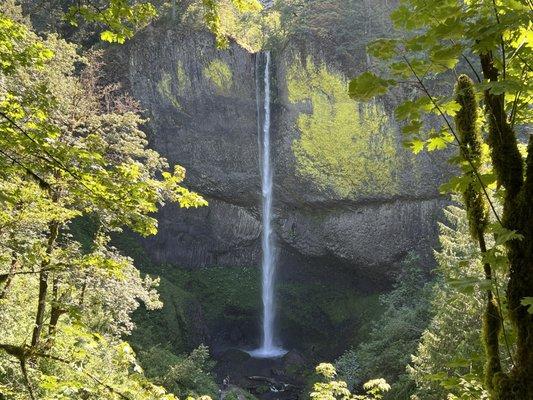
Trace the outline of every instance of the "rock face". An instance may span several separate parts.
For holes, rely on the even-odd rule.
[[[290,47],[273,53],[273,101],[272,142],[275,194],[275,229],[279,250],[279,265],[290,276],[293,267],[302,272],[302,263],[312,266],[346,266],[360,275],[379,279],[390,275],[390,267],[409,250],[419,250],[427,255],[436,238],[436,220],[443,201],[436,189],[448,173],[443,159],[431,154],[414,155],[402,148],[399,130],[390,112],[394,97],[370,104],[355,104],[346,94],[346,78],[337,66],[327,64],[316,45],[309,44],[304,52]],[[210,207],[194,210],[181,210],[172,205],[164,207],[159,216],[159,233],[155,238],[145,239],[146,249],[155,262],[176,264],[188,267],[258,265],[260,258],[260,170],[259,159],[257,98],[262,99],[262,88],[256,89],[258,77],[263,67],[257,57],[234,43],[226,51],[216,50],[212,36],[204,32],[177,32],[161,24],[150,27],[115,53],[113,59],[119,75],[147,113],[150,144],[173,164],[178,163],[186,168],[188,186],[206,196]]]

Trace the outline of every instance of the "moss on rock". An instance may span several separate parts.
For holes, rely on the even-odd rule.
[[[229,93],[233,85],[233,75],[231,70],[228,64],[220,59],[215,59],[210,62],[208,66],[204,68],[203,73],[206,79],[209,79],[216,87],[219,94],[225,94]]]
[[[347,82],[342,75],[332,72],[323,64],[317,65],[309,57],[303,64],[295,60],[289,67],[287,74],[289,102],[308,102],[311,110],[309,114],[301,113],[296,121],[301,136],[293,142],[293,151],[296,158],[298,173],[312,180],[320,187],[333,189],[339,196],[350,197],[356,194],[394,194],[398,191],[394,172],[398,168],[396,135],[391,121],[379,103],[356,103],[348,97]]]

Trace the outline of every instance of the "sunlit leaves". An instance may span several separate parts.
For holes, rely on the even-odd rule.
[[[99,4],[86,0],[82,0],[71,6],[63,18],[75,27],[82,20],[104,27],[100,34],[100,39],[106,42],[122,44],[139,30],[155,19],[158,13],[154,1],[107,0]],[[225,48],[230,44],[223,30],[221,18],[221,0],[201,0],[204,23],[215,36],[216,45],[220,48]],[[262,9],[261,3],[257,0],[231,0],[231,4],[238,13],[256,13]]]
[[[483,90],[488,90],[495,95],[500,95],[506,93],[511,94],[515,94],[523,91],[531,93],[533,87],[529,83],[525,83],[517,79],[510,78],[508,79],[504,79],[494,82],[484,82],[479,85],[479,88]]]
[[[396,51],[397,41],[393,39],[379,39],[369,44],[367,49],[369,54],[381,59],[387,60],[392,58],[396,55]]]
[[[389,87],[394,84],[394,80],[386,80],[381,78],[370,72],[366,72],[348,82],[350,83],[348,88],[349,94],[353,99],[365,101],[386,93]]]
[[[524,297],[520,302],[522,306],[527,307],[527,310],[529,314],[533,314],[533,297]]]
[[[17,68],[31,65],[37,68],[42,68],[46,62],[53,56],[53,52],[39,41],[32,41],[28,30],[25,26],[14,21],[2,13],[0,13],[0,71],[5,74],[11,74],[15,72]]]
[[[326,363],[320,363],[315,369],[316,373],[330,379],[334,378],[336,376],[336,372],[335,368],[332,364]]]
[[[433,46],[429,52],[429,60],[436,66],[435,71],[445,71],[452,68],[456,66],[459,60],[459,57],[463,51],[462,46],[457,44],[453,45],[439,45]]]
[[[395,116],[399,121],[406,120],[420,119],[421,115],[428,112],[432,109],[433,105],[430,99],[426,97],[421,97],[415,100],[407,100],[402,103],[396,107],[395,112]]]
[[[494,223],[489,226],[490,232],[492,232],[495,238],[495,245],[498,246],[503,245],[513,240],[521,240],[524,236],[513,230],[509,230],[498,223]]]
[[[82,1],[70,7],[65,19],[73,25],[77,25],[79,18],[106,26],[105,30],[101,32],[101,40],[109,42],[124,43],[126,39],[131,38],[137,30],[147,25],[157,14],[156,9],[152,3],[148,1],[144,2],[131,2],[128,0],[108,0],[101,5],[97,5],[90,1]]]
[[[426,149],[429,151],[443,150],[447,148],[449,144],[453,142],[454,140],[453,136],[445,131],[437,133],[433,131],[427,139],[423,140],[416,134],[413,139],[403,141],[404,145],[411,150],[415,155]],[[457,183],[454,182],[453,184],[449,183],[441,186],[441,191],[446,191],[455,190],[458,188]],[[413,128],[412,124],[402,127],[402,133],[418,133],[416,129],[411,132],[408,131],[404,128]]]
[[[472,294],[476,288],[479,290],[486,290],[492,288],[492,281],[485,279],[481,279],[477,277],[463,277],[465,278],[453,279],[449,279],[447,282],[450,286],[462,293],[467,294]]]
[[[215,36],[216,44],[219,48],[226,48],[229,44],[228,38],[224,36],[221,29],[221,25],[219,9],[218,0],[202,0],[205,11],[204,17],[204,21],[209,29]]]
[[[421,399],[427,396],[442,399],[450,398],[487,399],[487,394],[479,382],[483,382],[483,366],[485,362],[483,347],[478,330],[481,328],[481,315],[485,300],[484,291],[488,288],[494,289],[499,282],[498,291],[503,294],[501,279],[490,281],[484,278],[482,265],[476,245],[471,239],[466,211],[454,206],[447,206],[444,211],[448,222],[440,225],[439,250],[435,253],[438,264],[436,272],[442,281],[438,280],[432,291],[434,316],[423,334],[416,352],[412,357],[412,362],[408,367],[411,377],[418,382],[416,393]],[[469,389],[468,396],[461,397],[465,389]]]
[[[355,400],[378,400],[383,398],[383,393],[389,391],[390,387],[384,379],[376,379],[366,382],[363,387],[366,392],[366,395],[352,395],[349,390],[345,381],[339,380],[335,380],[337,373],[334,366],[328,363],[321,363],[316,368],[316,373],[322,377],[324,381],[315,383],[313,387],[313,391],[310,394],[310,398],[314,400],[344,400],[352,398]]]
[[[454,137],[449,133],[447,131],[443,131],[427,139],[427,150],[430,151],[438,150],[442,150],[446,149],[448,145],[454,141]]]
[[[414,13],[412,13],[410,9],[405,5],[401,5],[395,9],[391,14],[391,20],[393,23],[395,28],[400,29],[414,29],[420,27],[423,22],[421,19],[417,19]]]
[[[408,141],[404,142],[407,147],[411,149],[411,151],[415,154],[417,154],[424,150],[425,144],[425,142],[419,139],[415,138],[415,139]]]
[[[449,179],[449,181],[441,185],[439,189],[441,193],[461,193],[465,191],[469,186],[469,185],[473,183],[474,179],[471,175],[463,175],[459,176],[454,176]]]
[[[261,3],[257,0],[231,0],[234,5],[238,11],[243,12],[255,12],[259,11],[263,8],[262,7]]]
[[[438,107],[439,108],[435,107],[430,110],[435,114],[440,114],[440,112],[452,117],[455,116],[455,115],[460,108],[460,104],[458,104],[455,100],[451,100],[445,99],[443,101],[439,101],[438,103]]]
[[[54,35],[42,39],[28,28],[2,15],[0,19],[0,47],[2,84],[0,88],[0,227],[0,264],[1,290],[4,295],[6,275],[13,279],[0,309],[0,334],[3,343],[22,344],[35,322],[35,299],[39,284],[39,269],[45,269],[54,279],[54,294],[47,292],[46,312],[60,309],[60,319],[43,332],[48,344],[27,368],[40,398],[83,397],[118,399],[121,392],[133,399],[174,399],[165,390],[150,383],[143,375],[129,346],[120,339],[133,328],[130,315],[142,301],[149,310],[161,305],[155,292],[156,280],[141,276],[131,260],[109,245],[110,233],[127,227],[143,235],[157,233],[157,222],[152,214],[166,202],[178,202],[183,208],[207,205],[203,198],[182,186],[186,170],[178,166],[170,170],[165,159],[147,147],[148,141],[139,126],[144,122],[131,108],[102,106],[99,82],[86,81],[77,74],[87,60],[77,55],[77,49]],[[0,351],[0,366],[3,376],[14,375],[7,384],[2,383],[2,393],[21,393],[19,399],[28,397],[19,371],[10,369],[11,356]],[[117,9],[112,14],[131,27],[115,27],[106,39],[120,41],[130,34],[128,30],[145,18],[131,10]],[[96,227],[82,246],[70,232],[75,220],[93,220]],[[60,238],[56,241],[49,231],[52,224],[61,226]],[[10,276],[14,264],[23,274]],[[127,2],[113,1],[114,7],[126,7]]]
[[[502,73],[497,81],[475,83],[478,95],[487,90],[496,95],[505,95],[505,107],[513,125],[531,123],[530,109],[533,98],[531,83],[532,73],[529,67],[532,63],[530,10],[523,2],[516,1],[500,2],[483,1],[461,2],[456,0],[434,1],[403,0],[391,15],[393,25],[403,33],[392,39],[378,39],[368,45],[368,53],[382,61],[381,66],[386,65],[386,73],[380,72],[381,80],[390,80],[410,84],[414,81],[421,90],[420,84],[431,89],[430,80],[445,78],[444,73],[464,67],[473,78],[481,73],[475,59],[480,52],[492,52],[495,65]],[[429,92],[422,91],[418,98],[401,104],[396,112],[399,119],[406,119],[402,132],[408,136],[408,145],[416,151],[421,151],[421,143],[427,140],[423,125],[424,115],[429,112],[440,116],[440,112],[452,117],[458,109],[456,104],[438,99],[438,107],[428,108],[429,95],[436,99],[438,94]],[[361,100],[383,93],[391,88],[380,81],[376,82],[375,88],[368,88],[373,72],[365,72],[365,77],[357,77],[352,81],[355,88],[360,90],[354,98]],[[434,149],[444,148],[444,142],[439,138],[431,138],[427,148]]]
[[[227,48],[229,44],[228,38],[223,30],[223,27],[221,19],[220,0],[202,0],[202,4],[204,9],[204,21],[209,30],[214,34],[217,47],[222,48]],[[231,2],[238,12],[259,12],[262,8],[261,3],[256,0],[231,0]]]
[[[114,42],[122,44],[125,41],[126,37],[122,35],[120,35],[108,30],[106,30],[101,32],[100,37],[102,41],[104,41],[112,43]]]

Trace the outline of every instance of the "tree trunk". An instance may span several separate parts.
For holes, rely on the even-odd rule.
[[[0,299],[2,299],[5,297],[10,286],[16,270],[18,265],[18,260],[15,251],[12,251],[12,256],[10,268],[4,282],[4,286],[0,292]]]
[[[46,306],[46,299],[48,288],[48,277],[49,273],[48,268],[51,261],[51,257],[59,231],[59,222],[50,222],[49,228],[49,232],[45,258],[41,261],[41,270],[39,276],[39,287],[38,304],[31,344],[34,348],[39,343],[40,337],[42,331]]]
[[[53,298],[51,303],[51,307],[49,325],[49,335],[52,336],[55,332],[60,316],[66,312],[61,306],[59,296],[59,277],[55,276],[53,280],[52,293]]]
[[[526,180],[524,181],[522,157],[519,152],[515,133],[508,122],[504,106],[504,94],[495,95],[487,89],[484,94],[486,115],[489,125],[488,138],[492,161],[498,184],[505,188],[505,194],[503,212],[503,224],[505,228],[516,231],[523,236],[523,240],[513,240],[507,243],[509,266],[509,278],[507,290],[507,297],[510,319],[517,333],[517,347],[512,371],[506,377],[501,374],[495,376],[495,398],[499,400],[533,400],[533,315],[528,313],[526,307],[520,304],[523,298],[533,296],[533,150],[533,138],[529,138]],[[484,77],[491,82],[498,82],[499,72],[495,66],[492,52],[479,55]]]

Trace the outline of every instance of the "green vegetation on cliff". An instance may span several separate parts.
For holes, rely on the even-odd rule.
[[[322,188],[332,189],[342,197],[349,197],[355,194],[396,194],[398,182],[396,172],[400,162],[397,155],[396,129],[381,105],[377,103],[354,103],[349,97],[346,89],[347,83],[341,74],[329,71],[325,64],[316,64],[309,56],[303,64],[296,60],[291,63],[287,72],[288,97],[290,101],[309,108],[308,113],[303,112],[298,116],[297,123],[300,137],[293,142],[293,149],[297,162],[298,172]]]
[[[219,94],[227,94],[230,90],[233,84],[233,77],[232,72],[228,64],[221,60],[215,59],[210,62],[204,69],[203,72],[204,76],[208,79],[217,87]]]

